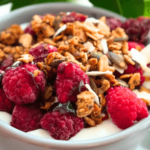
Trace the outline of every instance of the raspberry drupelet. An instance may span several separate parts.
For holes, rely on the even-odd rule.
[[[46,82],[45,76],[43,72],[41,70],[40,73],[35,77],[33,77],[33,74],[35,70],[39,70],[36,65],[30,63],[28,64],[20,64],[19,66],[13,67],[8,68],[5,73],[2,82],[3,88],[7,97],[12,101],[17,104],[25,104],[32,103],[37,99],[38,95],[40,92],[45,90]]]
[[[138,50],[142,50],[145,46],[143,44],[130,41],[128,43],[129,50],[132,50],[130,49],[134,48]]]
[[[43,116],[43,112],[40,109],[38,104],[36,103],[32,103],[34,104],[22,105],[16,105],[14,108],[12,115],[12,120],[10,124],[14,127],[22,131],[26,132],[30,131],[35,130],[41,127],[40,124],[40,120],[41,120]]]
[[[84,123],[82,119],[75,116],[70,115],[69,113],[63,114],[60,113],[60,112],[54,111],[56,112],[53,112],[45,114],[43,118],[42,118],[40,123],[41,123],[42,128],[48,130],[51,136],[56,139],[61,140],[68,140],[72,137],[76,135],[84,126]]]
[[[14,103],[6,97],[6,96],[2,88],[0,88],[0,111],[4,111],[10,113],[12,113],[12,111],[14,107]]]
[[[65,103],[69,101],[74,102],[76,102],[77,98],[77,94],[79,94],[79,91],[74,91],[74,88],[78,86],[81,80],[82,82],[83,80],[84,84],[89,84],[89,79],[87,75],[80,69],[79,65],[70,62],[66,63],[64,62],[59,65],[57,70],[56,87],[56,92],[58,97],[58,101],[62,103]]]
[[[119,86],[117,87],[111,87],[107,92],[106,98],[107,104],[108,113],[109,113],[113,121],[119,128],[124,129],[125,129],[133,125],[136,120],[138,121],[149,116],[148,110],[146,104],[140,99],[137,96],[137,95],[127,88]]]
[[[57,48],[49,44],[41,44],[37,45],[37,46],[32,48],[29,50],[29,54],[30,54],[34,57],[34,61],[36,62],[40,62],[44,61],[44,60],[47,56],[48,54],[53,52],[57,52]]]

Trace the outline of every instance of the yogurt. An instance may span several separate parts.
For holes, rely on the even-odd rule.
[[[112,121],[113,120],[110,119],[103,121],[102,124],[100,124],[94,127],[86,128],[82,129],[80,132],[70,139],[70,141],[74,141],[89,140],[99,138],[105,137],[119,132],[122,131],[122,130],[117,127]],[[36,129],[38,130],[34,130],[26,133],[28,134],[39,137],[49,139],[54,139],[50,136],[49,132],[43,129]],[[10,124],[12,115],[8,114],[10,113],[4,112],[1,111],[0,114],[0,120],[6,123],[6,124]]]

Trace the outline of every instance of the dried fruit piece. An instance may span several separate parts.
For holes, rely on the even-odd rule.
[[[29,50],[29,54],[30,54],[34,57],[34,61],[36,62],[40,62],[44,61],[44,60],[47,56],[48,54],[53,52],[57,52],[57,48],[49,44],[38,44],[40,45],[36,45]]]

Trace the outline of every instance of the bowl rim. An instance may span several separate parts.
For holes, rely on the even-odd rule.
[[[81,141],[63,141],[48,139],[34,136],[21,131],[7,124],[0,120],[0,126],[1,130],[6,133],[12,137],[24,142],[40,146],[52,148],[60,148],[65,147],[66,149],[87,148],[92,148],[109,144],[119,141],[137,132],[149,127],[150,125],[150,116],[148,116],[148,117],[140,121],[136,124],[127,129],[120,132],[106,137],[89,140]],[[117,14],[107,10],[101,8],[91,7],[92,8],[73,4],[65,3],[45,3],[41,4],[37,4],[24,7],[18,9],[11,12],[11,14],[8,14],[3,17],[0,18],[2,23],[4,20],[5,22],[12,17],[13,17],[21,11],[23,12],[30,11],[34,8],[37,9],[39,6],[42,7],[48,6],[53,7],[57,5],[61,5],[63,7],[72,7],[85,8],[93,10],[101,11],[101,12],[109,14],[110,16],[114,16],[117,18],[122,20],[123,22],[125,19],[125,17],[123,17]]]

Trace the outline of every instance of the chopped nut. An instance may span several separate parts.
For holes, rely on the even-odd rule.
[[[145,76],[145,81],[150,81],[150,77],[149,76]]]
[[[0,62],[2,62],[6,57],[5,53],[0,49]]]
[[[141,99],[142,101],[146,103],[147,106],[150,106],[150,100],[142,98]]]
[[[101,113],[101,108],[96,104],[94,104],[94,109],[91,114],[91,118],[97,123],[100,124],[102,122]]]
[[[99,20],[106,24],[106,17],[104,16],[102,16]]]
[[[91,71],[93,71],[97,70],[98,60],[95,58],[91,58],[90,60],[89,58],[89,63],[91,67],[90,68]]]
[[[128,83],[130,87],[130,90],[134,90],[136,88],[134,87],[140,85],[140,73],[134,73],[130,79]]]
[[[6,48],[5,47],[5,45],[1,43],[0,44],[0,49]]]
[[[56,46],[56,43],[50,39],[48,38],[46,38],[42,41],[45,43],[50,44],[54,46]]]
[[[68,43],[72,45],[78,45],[79,41],[80,40],[78,36],[74,36],[73,38],[68,40]]]
[[[144,92],[150,93],[150,89],[144,88],[146,87],[141,86],[139,91],[141,92],[145,91]]]
[[[127,54],[128,55],[129,54],[129,50],[128,43],[127,41],[123,41],[123,43],[122,50],[123,54]]]
[[[7,27],[6,31],[2,31],[0,34],[0,41],[4,44],[11,45],[16,43],[21,35],[23,34],[23,31],[19,25],[15,24],[11,25],[8,29]]]
[[[128,55],[124,55],[124,58],[126,62],[132,65],[135,65],[135,63]]]
[[[104,22],[100,21],[98,25],[99,32],[102,33],[107,36],[108,34],[109,36],[110,30],[110,29]]]
[[[84,117],[84,119],[88,125],[93,126],[97,125],[96,124],[95,121],[88,117]]]
[[[12,47],[11,46],[7,46],[2,50],[6,53],[11,53]]]
[[[19,39],[19,43],[23,45],[22,46],[27,48],[28,47],[30,46],[32,42],[32,38],[31,34],[27,34],[29,33],[21,35]]]
[[[114,67],[110,67],[109,64],[108,57],[106,55],[102,55],[100,58],[99,62],[98,63],[98,71],[105,72],[106,71],[110,71],[114,72],[115,70],[115,68]]]
[[[125,75],[121,75],[120,78],[120,79],[124,79],[132,77],[133,74],[123,74]]]
[[[27,63],[32,62],[34,58],[32,55],[28,54],[24,54],[20,56],[22,57],[17,60],[19,61],[23,61],[21,62]]]
[[[61,51],[59,52],[64,51],[68,51],[69,49],[69,45],[61,45],[58,47],[58,51]]]
[[[40,70],[34,70],[33,76],[34,78],[38,76],[41,72]]]
[[[94,99],[95,95],[89,91],[85,91],[81,93],[82,94],[77,95],[77,99],[78,99],[76,103],[77,107],[77,116],[80,117],[85,117],[89,115],[93,111],[94,107]]]
[[[55,42],[63,38],[64,37],[64,33],[62,33],[62,34],[57,36],[53,38],[54,43]]]
[[[101,84],[101,88],[98,88],[97,91],[98,95],[101,94],[105,93],[110,87],[110,82],[108,80],[104,79]]]
[[[40,109],[49,110],[49,108],[54,104],[51,102],[46,102],[44,107],[40,107],[42,108]]]
[[[108,47],[109,49],[110,50],[121,50],[122,46],[122,44],[118,42],[113,42],[111,45],[110,43]]]
[[[76,29],[75,28],[74,33],[73,35],[78,37],[79,38],[79,42],[84,43],[87,41],[87,37],[84,31]]]

